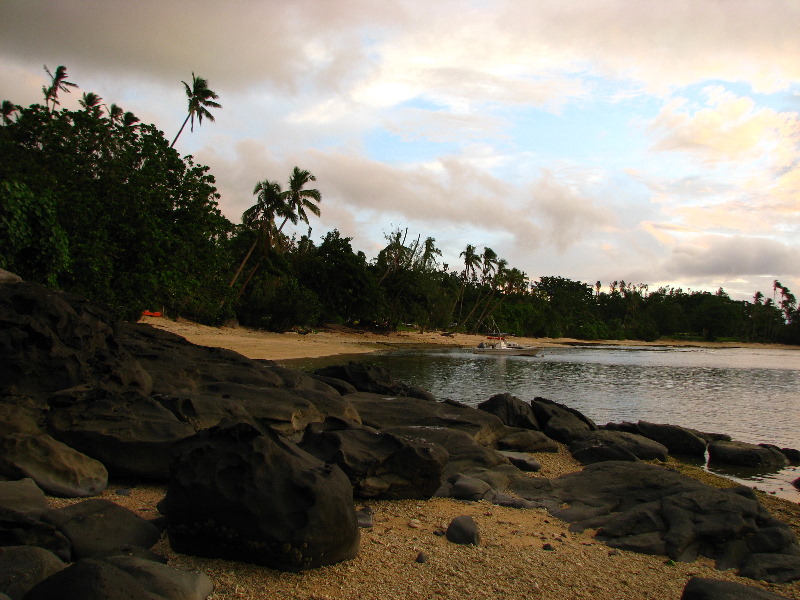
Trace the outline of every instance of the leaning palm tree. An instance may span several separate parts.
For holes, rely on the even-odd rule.
[[[255,185],[253,193],[257,198],[257,202],[242,214],[242,224],[245,229],[253,230],[257,233],[255,239],[230,281],[229,287],[233,286],[259,243],[266,247],[270,245],[274,233],[276,216],[286,216],[290,210],[283,199],[280,184],[266,179]]]
[[[288,220],[295,224],[299,221],[310,223],[306,209],[318,217],[320,214],[320,209],[317,205],[321,200],[321,193],[316,189],[303,189],[306,184],[310,181],[316,181],[316,177],[306,170],[302,170],[295,166],[289,179],[289,188],[282,193],[282,197],[289,208],[290,212],[286,214],[283,221],[277,231],[279,234]]]
[[[78,87],[77,84],[65,80],[68,76],[65,66],[58,66],[54,75],[45,64],[44,68],[51,80],[51,85],[48,87],[43,86],[42,90],[45,96],[46,107],[52,111],[60,103],[58,100],[58,92],[63,91],[69,93],[71,87]],[[52,108],[48,105],[52,102]]]
[[[131,112],[127,110],[124,114],[122,118],[122,124],[126,127],[134,127],[136,123],[140,122],[140,119]]]
[[[112,124],[122,121],[124,110],[119,106],[113,103],[112,103],[110,107],[107,106],[106,109],[108,113],[108,117]]]
[[[102,98],[93,92],[85,92],[82,96],[82,98],[79,103],[87,113],[91,113],[98,117],[100,114]]]
[[[4,125],[10,124],[12,115],[20,109],[20,107],[8,100],[2,100],[2,121]]]
[[[196,115],[200,126],[204,117],[213,122],[215,119],[208,109],[208,107],[221,108],[221,105],[214,101],[219,98],[216,93],[209,89],[207,80],[196,76],[193,71],[192,76],[192,85],[182,82],[185,87],[185,91],[188,99],[188,114],[181,127],[170,146],[172,148],[184,129],[187,123],[191,118],[191,126],[190,130],[193,131],[194,120]]]

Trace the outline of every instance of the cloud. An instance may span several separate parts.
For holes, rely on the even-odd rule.
[[[658,151],[680,151],[692,153],[709,162],[750,160],[768,156],[779,163],[785,163],[789,148],[796,149],[798,126],[798,116],[796,112],[779,113],[770,108],[758,107],[752,98],[737,96],[719,86],[705,88],[706,104],[702,107],[691,106],[686,98],[678,98],[667,103],[651,124],[650,129],[657,138],[653,148]]]
[[[719,236],[703,235],[673,248],[670,254],[662,266],[663,272],[669,277],[703,280],[709,278],[723,278],[732,279],[750,276],[776,275],[784,273],[795,278],[800,277],[800,268],[796,259],[800,246],[786,244],[770,239],[741,236]]]

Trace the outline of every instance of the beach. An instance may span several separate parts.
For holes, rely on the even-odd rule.
[[[778,585],[737,577],[733,571],[716,571],[712,560],[703,557],[692,563],[675,563],[664,556],[652,556],[612,549],[595,539],[591,530],[577,533],[542,509],[513,509],[485,503],[438,498],[425,501],[356,501],[356,507],[369,506],[373,511],[373,527],[361,529],[360,551],[354,560],[300,573],[284,573],[254,565],[181,555],[172,551],[165,537],[153,548],[173,565],[206,572],[214,582],[215,590],[210,599],[301,599],[305,600],[483,598],[520,599],[524,598],[677,599],[691,576],[724,579],[767,590],[800,600],[800,582]],[[483,336],[444,335],[440,332],[407,332],[384,334],[335,328],[305,333],[265,333],[240,328],[214,328],[148,316],[142,321],[180,335],[195,344],[232,349],[254,359],[284,360],[365,353],[381,349],[441,346],[468,347],[477,345]],[[112,482],[102,496],[149,518],[157,517],[156,503],[164,496],[164,487],[137,482]],[[478,546],[460,546],[439,535],[455,516],[472,515],[479,527],[481,540]],[[582,468],[561,445],[558,453],[538,453],[534,455],[544,468],[531,476],[553,478]],[[759,499],[778,518],[790,524],[800,535],[800,505],[758,493]],[[729,487],[735,484],[669,458],[665,465],[720,487]],[[580,343],[575,340],[515,340],[521,343],[535,345]],[[51,504],[59,507],[79,500],[51,498]]]

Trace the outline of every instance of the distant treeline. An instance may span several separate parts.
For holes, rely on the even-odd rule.
[[[458,265],[442,264],[434,238],[423,239],[400,229],[387,234],[385,248],[373,259],[353,250],[350,240],[334,229],[315,243],[310,236],[288,237],[282,230],[287,221],[309,223],[309,213],[318,216],[323,195],[307,186],[316,179],[307,171],[295,167],[285,187],[267,178],[254,186],[255,205],[244,213],[242,225],[233,225],[219,212],[214,178],[208,169],[175,152],[161,131],[113,105],[108,109],[95,94],[84,94],[81,111],[58,110],[52,87],[46,91],[46,103],[25,108],[3,101],[3,125],[0,129],[0,266],[27,279],[103,301],[127,318],[136,318],[147,308],[215,324],[234,317],[247,326],[276,330],[336,323],[392,329],[405,326],[480,332],[502,331],[522,336],[657,340],[662,337],[800,343],[800,313],[793,293],[776,281],[766,295],[757,292],[751,301],[734,301],[721,289],[714,293],[665,288],[650,290],[646,285],[620,281],[590,284],[549,275],[534,281],[486,248],[465,247]]]

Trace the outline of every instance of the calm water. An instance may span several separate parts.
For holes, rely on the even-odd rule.
[[[397,379],[428,389],[439,399],[450,398],[474,405],[499,392],[509,392],[524,400],[542,396],[568,405],[579,410],[598,423],[643,420],[687,426],[710,432],[726,433],[738,440],[755,443],[767,442],[783,447],[800,447],[800,351],[767,349],[730,349],[583,346],[544,349],[535,357],[473,355],[469,350],[409,351],[361,355],[355,360],[388,368]],[[747,482],[796,501],[800,500],[800,494],[789,483],[800,475],[798,468],[789,468],[777,474],[747,474]],[[319,360],[293,364],[300,368],[309,369],[324,363]],[[342,362],[341,358],[324,359],[326,364]]]

